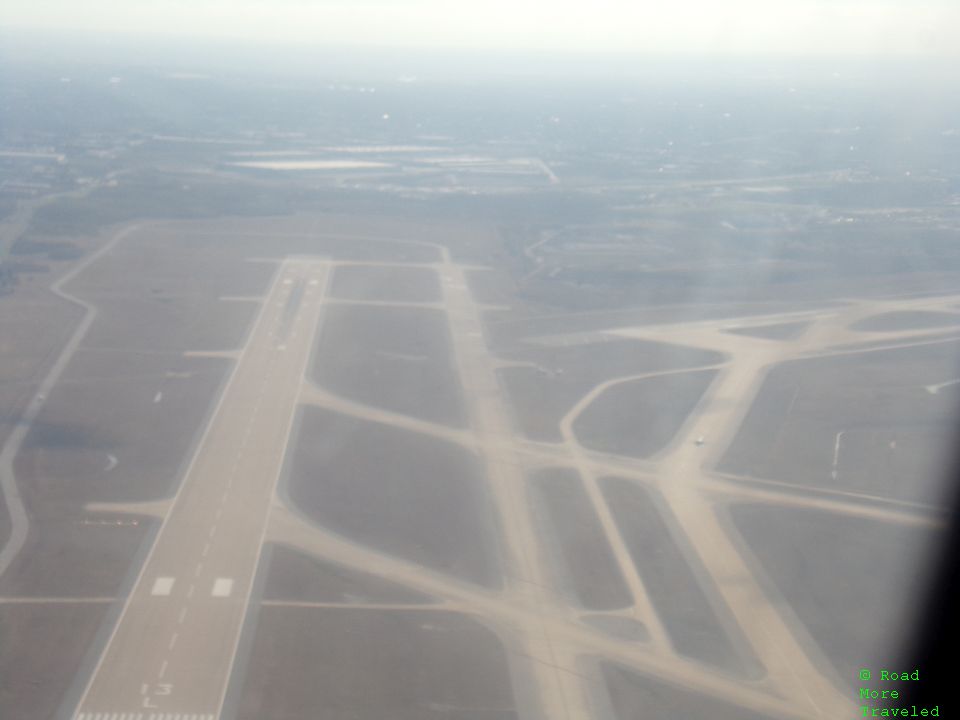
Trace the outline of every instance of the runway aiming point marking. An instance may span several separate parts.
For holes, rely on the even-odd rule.
[[[170,596],[175,580],[173,577],[157,577],[152,588],[151,594],[155,596]]]

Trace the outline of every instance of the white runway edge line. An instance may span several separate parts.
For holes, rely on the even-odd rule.
[[[116,233],[112,239],[50,285],[51,292],[72,304],[80,306],[86,313],[37,390],[20,419],[0,450],[0,487],[10,520],[9,538],[0,552],[0,575],[4,574],[21,550],[26,539],[29,523],[25,507],[20,496],[14,473],[13,462],[52,389],[57,382],[97,316],[98,310],[93,304],[67,293],[61,289],[64,285],[113,248],[130,233],[141,228],[141,224],[125,227]]]

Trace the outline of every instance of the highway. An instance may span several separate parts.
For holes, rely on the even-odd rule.
[[[74,717],[78,720],[214,720],[222,706],[261,553],[271,501],[280,474],[304,374],[320,319],[328,272],[323,260],[289,259],[282,262],[253,327],[133,589],[82,696]]]

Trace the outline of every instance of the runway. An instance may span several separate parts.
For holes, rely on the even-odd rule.
[[[288,259],[281,263],[273,283],[152,548],[73,716],[77,720],[214,720],[220,713],[257,569],[271,502],[282,466],[302,382],[319,321],[328,278],[327,265],[320,259]]]

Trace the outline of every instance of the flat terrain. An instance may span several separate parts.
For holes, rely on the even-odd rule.
[[[441,289],[437,275],[432,269],[421,267],[381,266],[371,265],[341,265],[335,270],[330,291],[331,297],[344,300],[380,302],[438,303],[441,299]]]
[[[450,340],[446,317],[441,311],[406,307],[382,307],[362,305],[338,305],[330,307],[314,359],[313,376],[317,383],[334,393],[353,401],[433,422],[462,426],[464,422],[464,407],[450,353]]]
[[[387,716],[404,720],[435,719],[455,717],[467,720],[509,720],[516,717],[504,649],[495,635],[474,621],[460,615],[429,610],[403,610],[271,607],[260,610],[247,673],[249,679],[240,697],[237,715],[240,720],[256,720],[266,717],[279,720],[297,720],[316,715],[319,697],[324,717],[333,720],[377,720]]]
[[[890,313],[942,313],[959,302],[954,294],[798,303],[697,305],[539,317],[503,278],[470,264],[483,254],[480,234],[444,246],[451,227],[330,215],[146,223],[125,229],[63,285],[82,322],[42,377],[4,451],[4,502],[22,504],[0,579],[0,660],[11,670],[0,683],[0,714],[42,720],[221,720],[304,717],[322,704],[331,717],[630,718],[638,706],[664,716],[833,719],[855,713],[845,675],[864,655],[883,657],[874,623],[894,623],[911,576],[869,571],[885,552],[909,569],[936,525],[935,467],[955,410],[957,340],[942,327],[861,331],[861,322]],[[20,668],[61,678],[41,697]],[[854,592],[871,595],[860,618],[841,611]]]
[[[851,329],[867,332],[877,332],[946,327],[960,325],[960,313],[912,311],[895,311],[876,315],[862,320],[852,325]]]
[[[635,717],[637,708],[641,708],[652,717],[682,717],[689,720],[772,720],[778,716],[774,714],[759,714],[691,692],[681,687],[666,684],[651,678],[632,673],[622,667],[604,664],[603,674],[609,694],[614,716],[617,720],[628,720]]]
[[[492,509],[476,458],[460,447],[422,434],[332,413],[319,408],[305,408],[295,436],[288,491],[291,504],[311,520],[354,541],[481,585],[496,587],[501,581],[496,541],[493,537]]]
[[[782,323],[770,325],[751,325],[743,327],[729,328],[725,331],[730,333],[772,340],[794,340],[801,336],[808,326],[807,322],[792,322],[790,323]]]
[[[109,598],[90,602],[4,603],[0,608],[0,707],[11,709],[7,717],[51,718],[56,716],[62,698],[73,681],[73,675],[82,662],[107,614]],[[56,648],[56,651],[37,652],[38,648]]]
[[[603,530],[580,479],[575,471],[557,468],[538,471],[534,477],[532,485],[535,492],[535,514],[541,515],[545,534],[549,539],[548,545],[554,554],[561,587],[569,587],[572,595],[581,606],[590,610],[606,610],[627,607],[631,602],[630,595],[604,535]]]
[[[695,658],[732,674],[743,674],[753,663],[752,658],[744,658],[738,647],[739,638],[732,637],[724,610],[711,604],[717,592],[705,584],[705,575],[698,566],[698,561],[678,541],[675,530],[668,525],[647,491],[626,481],[612,478],[603,483],[605,495],[639,572],[650,592],[653,603],[661,617],[674,647],[678,653]]]
[[[574,341],[568,344],[559,341],[546,345],[520,344],[515,351],[508,354],[509,361],[499,372],[514,409],[518,429],[531,439],[542,441],[556,441],[560,439],[560,420],[580,398],[605,381],[678,368],[712,365],[721,360],[717,354],[671,344],[633,339],[601,338],[599,342]]]
[[[268,569],[262,597],[267,601],[302,603],[359,604],[428,604],[432,602],[430,597],[355,569],[339,565],[292,549],[282,545],[265,546],[264,564]]]
[[[252,70],[223,73],[185,42],[168,64],[161,48],[78,39],[71,51],[22,33],[0,49],[0,634],[0,720],[852,720],[863,715],[852,682],[858,666],[896,667],[931,554],[950,518],[948,475],[960,418],[959,96],[916,80],[953,77],[940,59],[734,57],[633,62],[627,56],[310,52],[290,47],[247,57]]]
[[[655,454],[667,445],[693,410],[716,375],[716,370],[666,374],[647,378],[624,381],[608,387],[580,414],[572,428],[579,442],[588,449],[643,459]]]
[[[777,594],[785,599],[803,632],[807,632],[834,668],[837,679],[852,689],[858,686],[857,669],[868,666],[881,666],[889,662],[890,648],[897,648],[910,639],[914,596],[902,589],[924,587],[926,565],[916,559],[928,556],[940,535],[929,528],[891,524],[863,518],[839,518],[827,512],[808,509],[741,505],[730,508],[734,523],[772,581]]]
[[[792,484],[930,504],[938,504],[944,492],[943,468],[948,467],[950,442],[956,424],[960,385],[948,383],[960,375],[955,359],[960,345],[956,341],[793,361],[772,369],[719,469],[735,474],[772,479]]]

